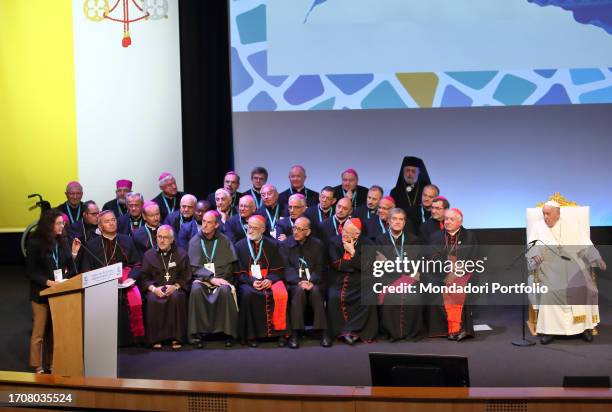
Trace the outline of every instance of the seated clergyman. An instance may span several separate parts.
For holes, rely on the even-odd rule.
[[[237,260],[234,247],[230,240],[220,232],[220,215],[215,211],[208,211],[203,215],[201,231],[189,241],[189,258],[194,278],[189,299],[189,314],[188,333],[193,343],[199,348],[203,347],[202,336],[214,334],[223,334],[226,340],[226,346],[230,347],[238,336],[238,307],[233,270]]]
[[[145,319],[146,342],[155,349],[161,349],[163,341],[171,341],[172,349],[180,349],[186,336],[187,312],[187,290],[191,277],[191,271],[186,253],[174,245],[174,233],[170,225],[162,225],[157,232],[157,249],[150,249],[144,254],[141,272],[141,281],[143,294],[146,293]]]

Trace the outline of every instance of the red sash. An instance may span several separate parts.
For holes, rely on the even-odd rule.
[[[142,306],[142,300],[140,292],[136,284],[134,284],[126,290],[126,295],[130,322],[130,326],[133,336],[138,337],[144,336],[144,328]],[[123,267],[121,280],[122,284],[128,277],[131,267]]]

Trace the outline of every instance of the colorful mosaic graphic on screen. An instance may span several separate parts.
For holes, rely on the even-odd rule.
[[[369,109],[382,109],[519,105],[589,104],[612,103],[612,67],[570,68],[536,68],[520,70],[502,70],[401,73],[332,73],[277,75],[268,75],[268,52],[266,18],[267,0],[233,0],[230,7],[231,23],[231,50],[233,111],[316,110]],[[558,7],[571,14],[576,24],[592,25],[612,35],[612,0],[524,0],[527,6]],[[303,12],[303,24],[308,24],[310,18],[336,0],[310,0]]]

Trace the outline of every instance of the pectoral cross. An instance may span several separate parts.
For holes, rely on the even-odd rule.
[[[165,276],[164,276],[166,280],[167,284],[169,282],[170,278],[170,276],[168,272],[166,272]]]

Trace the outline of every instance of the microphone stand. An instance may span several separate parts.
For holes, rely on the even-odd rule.
[[[521,307],[521,324],[522,334],[520,338],[516,338],[511,341],[512,345],[522,347],[526,347],[535,345],[535,342],[526,338],[525,335],[525,326],[526,322],[525,313],[525,303]],[[518,255],[514,259],[507,269],[512,268],[520,258],[525,256],[535,245],[537,240],[531,242],[525,250]],[[523,281],[524,279],[524,270],[523,272]],[[523,304],[525,298],[523,295]]]

